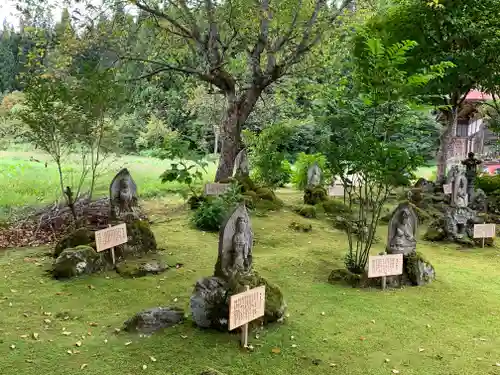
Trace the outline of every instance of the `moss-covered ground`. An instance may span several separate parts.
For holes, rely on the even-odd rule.
[[[286,298],[289,316],[284,324],[276,324],[251,335],[250,342],[255,350],[250,353],[239,350],[238,336],[196,329],[190,322],[147,337],[114,332],[124,321],[140,310],[156,306],[178,306],[188,310],[190,293],[197,278],[212,274],[217,255],[217,235],[197,231],[191,228],[187,218],[188,212],[176,199],[169,197],[143,202],[150,215],[158,243],[169,264],[182,263],[183,267],[170,269],[163,274],[135,279],[122,278],[113,272],[67,281],[52,280],[43,272],[53,259],[46,254],[51,248],[0,250],[0,374],[5,375],[56,375],[79,374],[106,375],[116,374],[197,375],[208,366],[228,375],[306,375],[319,374],[379,375],[397,373],[403,375],[500,374],[500,324],[500,253],[498,249],[459,250],[455,245],[445,246],[419,240],[418,249],[436,267],[437,281],[425,287],[386,291],[356,289],[326,283],[330,270],[343,266],[343,256],[347,247],[347,238],[323,219],[305,219],[292,212],[289,205],[301,202],[302,194],[287,189],[277,193],[288,204],[282,211],[251,216],[256,242],[254,248],[254,268],[270,281],[280,286]],[[313,229],[308,233],[297,232],[289,228],[291,221],[312,223]],[[373,253],[383,250],[386,227],[380,227],[380,235],[384,240],[374,246]]]

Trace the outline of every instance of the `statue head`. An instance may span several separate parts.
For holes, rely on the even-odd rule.
[[[410,216],[410,214],[407,208],[405,208],[404,210],[403,208],[401,215],[401,219],[403,224],[408,224]]]
[[[239,216],[236,220],[235,226],[236,232],[240,233],[244,231],[247,223],[246,218],[242,216]]]

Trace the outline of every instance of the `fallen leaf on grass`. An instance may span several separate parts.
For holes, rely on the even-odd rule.
[[[128,346],[133,343],[131,342],[127,342],[126,341],[125,346]]]
[[[330,367],[334,367],[337,365],[334,363],[330,363]]]
[[[90,322],[89,325],[93,327],[97,327],[98,325],[98,323],[92,322]]]
[[[271,352],[275,354],[279,354],[281,351],[281,349],[276,347],[271,350]]]
[[[500,363],[496,363],[495,365],[496,367],[500,367]]]
[[[387,358],[384,360],[386,363],[390,362],[390,359]]]
[[[151,356],[150,355],[150,359],[152,362],[156,362],[157,360],[155,357]]]
[[[35,333],[32,334],[33,339],[38,340],[39,336],[39,334],[35,332]]]
[[[82,346],[82,342],[80,341],[78,341],[74,344],[78,347],[81,347]]]
[[[371,323],[375,324],[377,322],[375,320],[371,320]]]
[[[93,289],[94,289],[96,288],[92,285],[88,285],[88,288],[92,290]]]
[[[419,350],[417,351],[422,352],[426,350],[423,348],[419,348]]]
[[[394,369],[392,371],[393,374],[399,374],[400,372],[398,370]]]
[[[50,324],[51,322],[51,320],[49,319],[44,319],[44,321],[46,324]]]
[[[10,349],[12,349],[12,350],[16,348],[16,347],[13,343],[11,346],[10,344]]]
[[[67,350],[66,354],[67,353],[70,355],[74,354],[73,353],[71,350]]]
[[[32,363],[35,361],[28,359],[24,360],[28,363]]]
[[[185,339],[189,336],[182,335],[181,334],[181,338]]]
[[[17,293],[17,290],[13,289],[11,289],[10,292],[13,293]]]
[[[145,370],[147,369],[147,365],[142,365],[142,369]]]
[[[50,312],[44,312],[43,314],[46,316],[50,316],[53,314]]]
[[[105,344],[109,342],[108,341],[106,338],[104,341]]]
[[[20,336],[22,338],[26,338],[29,336],[25,334]]]
[[[80,370],[81,370],[85,369],[88,365],[87,364],[83,364],[80,366]]]
[[[67,331],[63,331],[62,334],[67,336],[71,335],[71,332]]]
[[[364,337],[360,337],[360,338],[361,341],[365,341],[367,339]]]

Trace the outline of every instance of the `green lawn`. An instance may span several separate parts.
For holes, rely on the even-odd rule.
[[[2,375],[46,374],[65,375],[72,373],[99,375],[124,374],[198,375],[204,367],[212,367],[229,375],[310,375],[314,374],[385,375],[396,369],[400,374],[445,375],[500,374],[500,330],[500,293],[499,250],[476,250],[460,251],[454,246],[439,246],[420,241],[417,248],[435,265],[438,279],[429,286],[382,292],[378,290],[359,290],[325,282],[331,269],[342,266],[342,258],[347,246],[345,235],[321,220],[311,220],[313,232],[304,234],[290,231],[287,227],[292,220],[303,220],[287,209],[251,219],[255,233],[254,266],[258,271],[281,287],[287,301],[289,317],[284,324],[275,324],[260,332],[258,340],[252,333],[250,343],[256,348],[252,354],[239,351],[237,335],[198,330],[189,322],[147,338],[123,333],[115,334],[114,330],[137,311],[156,306],[179,306],[188,310],[190,294],[197,279],[211,274],[217,255],[217,235],[199,232],[189,226],[186,212],[175,198],[169,197],[144,203],[146,209],[158,223],[152,228],[169,261],[185,263],[183,268],[170,270],[161,275],[135,279],[123,279],[112,272],[65,282],[52,280],[43,271],[52,261],[46,254],[48,248],[10,250],[0,252],[0,365]],[[277,193],[289,203],[300,200],[300,193],[285,189]],[[380,237],[385,238],[386,227],[380,227]],[[384,247],[381,242],[372,251],[379,252]],[[281,348],[280,354],[272,354],[272,348]],[[78,340],[82,342],[81,348],[74,346]],[[322,360],[319,365],[312,364],[315,359]],[[61,334],[64,330],[72,333],[68,336]]]
[[[55,163],[51,161],[49,157],[41,153],[29,151],[26,146],[13,151],[0,151],[0,208],[0,217],[3,213],[9,215],[9,210],[16,209],[26,206],[34,206],[52,203],[60,197],[60,188],[57,169]],[[95,193],[96,197],[109,195],[109,184],[116,173],[122,168],[128,168],[137,184],[140,196],[146,198],[161,196],[178,191],[186,187],[177,183],[161,183],[159,175],[169,166],[170,161],[137,156],[122,156],[109,158],[104,162],[101,176],[98,178]],[[79,159],[70,156],[69,161],[65,163],[65,174],[70,181],[78,179]],[[208,171],[207,179],[212,179],[215,172],[215,166],[212,162]],[[31,156],[40,162],[29,161]],[[48,166],[44,167],[47,160]]]

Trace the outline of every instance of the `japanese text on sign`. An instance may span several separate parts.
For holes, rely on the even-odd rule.
[[[443,190],[444,194],[452,194],[452,184],[443,184]]]
[[[204,185],[204,194],[207,196],[217,196],[224,193],[228,190],[231,185],[230,184],[214,183],[209,183]]]
[[[475,224],[474,227],[474,232],[473,234],[474,238],[491,238],[495,237],[496,231],[496,225],[494,224]]]
[[[369,259],[368,277],[370,278],[387,276],[398,275],[402,274],[403,270],[403,254],[389,254],[391,255],[370,256]]]
[[[265,286],[261,286],[230,297],[229,322],[229,329],[230,331],[263,316],[265,309]]]
[[[118,225],[95,232],[96,248],[98,252],[126,243],[128,239],[127,236],[126,224],[123,223]]]
[[[329,186],[328,189],[328,195],[331,196],[343,196],[344,194],[344,187],[341,185],[336,185],[334,186]]]

